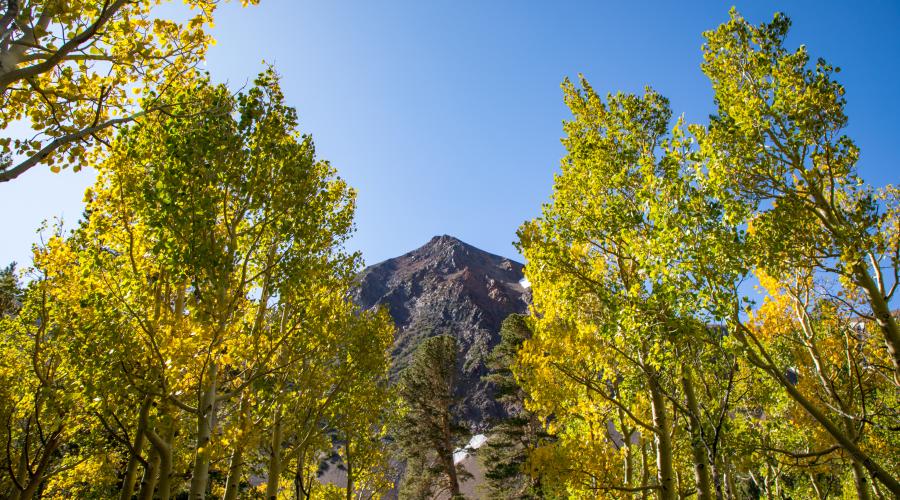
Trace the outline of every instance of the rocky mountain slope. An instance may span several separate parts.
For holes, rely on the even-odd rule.
[[[490,351],[498,342],[501,323],[510,313],[523,313],[527,310],[528,290],[523,285],[523,264],[483,251],[450,236],[444,235],[435,237],[423,246],[409,253],[368,267],[361,275],[354,299],[362,308],[387,307],[398,326],[392,352],[394,363],[391,374],[396,374],[406,366],[419,343],[427,337],[444,334],[455,336],[460,346],[459,369],[460,393],[464,396],[463,413],[465,423],[475,431],[485,430],[490,417],[500,414],[501,409],[493,400],[491,387],[480,380],[486,372],[485,361]]]

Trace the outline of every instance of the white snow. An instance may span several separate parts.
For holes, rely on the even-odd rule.
[[[479,448],[487,441],[487,437],[483,434],[477,434],[472,437],[466,447],[459,449],[454,452],[454,463],[457,464],[464,460],[471,452]]]
[[[527,278],[525,278],[523,277],[520,281],[519,279],[519,283],[522,287],[526,289],[530,288],[531,285]]]

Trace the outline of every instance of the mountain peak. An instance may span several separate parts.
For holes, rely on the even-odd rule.
[[[387,308],[398,327],[392,351],[394,375],[405,367],[419,343],[426,338],[443,334],[455,336],[460,346],[460,373],[461,393],[466,396],[463,404],[467,422],[474,430],[486,428],[488,417],[497,415],[501,411],[493,400],[493,388],[480,379],[487,371],[485,362],[490,351],[498,342],[501,322],[511,313],[524,313],[527,309],[529,293],[520,282],[523,277],[523,265],[508,258],[486,252],[449,235],[438,235],[421,247],[405,254],[368,267],[360,275],[355,301],[364,309],[383,307]]]
[[[458,245],[465,245],[465,243],[455,237],[450,235],[445,234],[443,235],[437,235],[433,237],[429,241],[425,246],[435,246]]]
[[[445,271],[461,270],[469,265],[472,258],[477,258],[486,253],[452,236],[446,235],[434,236],[427,244],[399,258],[408,257],[412,259],[424,259],[431,262],[433,267],[441,268]]]

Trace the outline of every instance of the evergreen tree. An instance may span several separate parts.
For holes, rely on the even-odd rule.
[[[10,263],[7,267],[0,269],[0,316],[10,316],[15,314],[20,307],[21,295],[22,291],[16,273],[16,263]]]
[[[453,498],[461,498],[459,484],[466,472],[454,463],[453,452],[464,444],[467,430],[457,423],[460,400],[457,389],[457,360],[458,346],[454,337],[443,335],[426,339],[418,348],[410,365],[401,373],[398,392],[404,406],[405,413],[398,423],[397,438],[407,464],[405,479],[401,493],[407,498],[427,498],[445,490]]]
[[[525,474],[528,455],[541,441],[549,438],[537,416],[525,408],[527,394],[518,384],[512,371],[518,351],[524,341],[532,336],[527,316],[512,313],[502,322],[500,342],[493,350],[487,364],[490,371],[484,378],[495,386],[495,398],[504,407],[508,416],[497,421],[492,428],[487,442],[481,451],[486,469],[485,474],[492,498],[511,499],[522,499],[543,498],[539,475],[529,476]]]

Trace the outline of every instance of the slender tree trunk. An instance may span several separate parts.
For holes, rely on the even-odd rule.
[[[351,454],[351,438],[348,436],[346,440],[345,449],[345,454],[346,458],[345,462],[347,478],[346,497],[347,500],[353,500],[354,486],[353,466]]]
[[[460,489],[455,465],[453,462],[453,454],[451,450],[449,460],[445,457],[444,459],[445,467],[447,471],[449,482],[451,498],[454,499],[460,498]]]
[[[869,478],[864,468],[857,461],[851,462],[855,486],[859,500],[871,500]],[[859,441],[859,433],[852,420],[844,416],[843,421],[845,431],[849,439],[855,443]],[[845,413],[849,413],[848,409],[843,406],[841,408]]]
[[[455,465],[453,459],[454,448],[452,442],[450,427],[449,415],[445,415],[442,422],[444,437],[444,450],[442,454],[447,474],[448,475],[451,498],[455,499],[460,497],[460,489]]]
[[[29,480],[24,490],[19,493],[19,500],[31,500],[34,496],[43,480],[43,474],[37,474]]]
[[[624,465],[624,484],[626,487],[630,487],[634,481],[633,458],[633,448],[631,444],[631,436],[633,432],[626,424],[624,412],[620,407],[618,410],[619,423],[623,434],[623,445],[625,448]]]
[[[699,407],[696,398],[690,368],[682,366],[682,385],[685,395],[688,411],[688,427],[690,434],[695,479],[699,500],[711,500],[715,497],[712,492],[708,458],[703,442]]]
[[[305,463],[305,458],[306,452],[303,446],[297,448],[297,464],[294,478],[295,496],[295,500],[307,500],[311,497],[312,485],[305,485],[305,472],[303,467]]]
[[[157,498],[163,500],[167,500],[170,496],[172,471],[173,467],[173,444],[177,422],[168,412],[162,414],[159,419],[163,423],[163,438],[152,428],[145,422],[145,434],[151,445],[151,454],[152,460],[151,465],[145,473],[145,481],[147,481],[147,475],[153,473],[146,489],[142,486],[140,499]],[[160,407],[164,411],[169,411],[169,407]],[[153,495],[153,487],[156,487],[157,495]]]
[[[282,424],[281,407],[276,405],[273,416],[273,427],[271,444],[272,450],[270,456],[268,467],[268,473],[266,493],[266,499],[273,500],[277,498],[281,468]]]
[[[129,460],[119,497],[122,500],[131,500],[134,491],[141,450],[143,449],[145,438],[145,431],[149,409],[152,400],[149,396],[145,396],[140,408],[138,419],[138,423],[132,447],[133,451]]]
[[[864,262],[860,260],[855,263],[850,270],[857,285],[865,291],[877,323],[884,336],[887,348],[894,367],[895,381],[900,377],[900,330],[892,314],[885,298]],[[813,185],[809,193],[812,197],[816,207],[815,211],[820,219],[824,218],[829,229],[836,241],[842,248],[842,253],[845,255],[856,252],[856,241],[850,241],[842,232],[846,224],[844,215],[834,211],[833,206],[821,187]],[[900,496],[898,492],[894,491],[895,495]]]
[[[726,459],[725,464],[726,469],[723,477],[724,483],[724,495],[727,500],[734,500],[736,497],[734,481],[733,479],[734,473],[730,460]]]
[[[630,487],[634,479],[633,476],[633,458],[632,447],[629,445],[625,445],[624,470],[624,483],[626,487]]]
[[[876,463],[866,454],[818,408],[808,400],[780,373],[772,373],[782,381],[782,385],[788,392],[814,419],[818,421],[839,445],[846,450],[853,460],[864,467],[896,496],[900,497],[900,482]]]
[[[726,466],[725,484],[726,496],[728,500],[732,500],[736,498],[736,491],[734,481],[734,469],[730,461],[726,459],[725,468]]]
[[[293,482],[294,484],[294,500],[301,500],[303,492],[303,483],[302,466],[300,461],[298,461],[297,468],[295,473]]]
[[[208,483],[209,462],[210,452],[208,448],[211,436],[215,412],[215,407],[217,376],[217,364],[211,359],[208,370],[206,386],[199,401],[197,416],[197,437],[196,452],[189,496],[190,500],[199,500],[204,499]]]
[[[810,416],[820,424],[835,441],[840,446],[849,454],[852,459],[862,465],[873,477],[879,481],[897,497],[900,498],[900,482],[860,449],[847,434],[828,418],[826,414],[808,399],[787,379],[785,375],[774,363],[765,351],[760,350],[760,355],[766,359],[760,359],[755,352],[756,348],[762,345],[756,340],[752,341],[747,337],[752,335],[752,331],[742,326],[744,333],[737,331],[738,339],[748,347],[751,362],[766,372],[782,386],[793,400],[803,407]]]
[[[860,464],[854,461],[852,465],[854,480],[859,500],[871,500],[870,487],[866,472]]]
[[[657,474],[659,485],[659,500],[675,500],[676,496],[672,446],[669,432],[669,422],[664,397],[655,374],[648,374],[649,389],[651,393],[652,411],[653,424],[656,430],[654,434],[657,453]]]
[[[808,472],[807,474],[814,491],[816,495],[817,500],[823,500],[823,496],[815,476],[812,472]]]
[[[27,453],[29,444],[28,433],[28,429],[26,426],[26,431],[21,443],[21,450],[15,472],[16,484],[13,485],[13,491],[10,500],[20,500],[23,487],[20,486],[27,478],[27,472],[28,468],[27,459]]]
[[[234,446],[229,462],[229,470],[225,490],[224,500],[236,500],[242,475],[243,458],[244,448],[243,443],[239,440]]]
[[[718,500],[722,500],[724,497],[723,489],[722,464],[718,460],[710,462],[710,471],[715,495]]]
[[[776,497],[780,499],[785,497],[782,489],[781,476],[780,466],[779,469],[773,470],[774,474],[775,490]]]
[[[147,462],[148,464],[145,468],[138,497],[139,500],[152,500],[159,475],[159,471],[161,459],[157,447],[151,445]]]
[[[226,482],[224,500],[236,500],[242,475],[245,446],[244,447],[247,431],[249,406],[246,394],[242,392],[239,405],[239,436],[234,445],[230,459],[228,476]]]
[[[58,429],[45,444],[40,456],[37,466],[24,489],[19,495],[19,500],[31,500],[34,496],[45,479],[45,475],[50,464],[52,458],[61,443],[61,429]]]
[[[161,500],[168,500],[171,495],[171,486],[173,471],[173,458],[174,448],[173,443],[176,432],[177,421],[171,416],[167,418],[167,423],[165,441],[160,452],[160,463],[158,489],[158,498]]]
[[[900,329],[886,301],[874,279],[862,263],[858,263],[854,269],[856,280],[865,291],[867,295],[878,326],[884,335],[886,346],[892,360],[895,372],[895,382],[900,376]]]
[[[884,500],[885,498],[884,494],[881,491],[878,485],[878,481],[871,481],[870,483],[875,494],[879,500]]]
[[[649,481],[650,480],[648,463],[647,444],[642,436],[641,441],[642,476],[641,479],[641,496],[642,500],[647,500]]]

